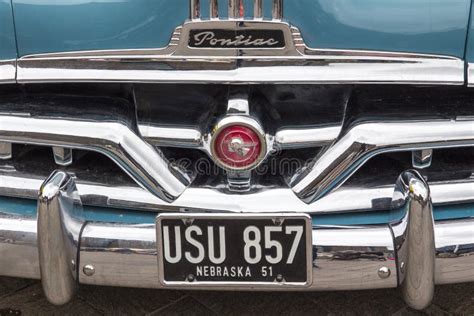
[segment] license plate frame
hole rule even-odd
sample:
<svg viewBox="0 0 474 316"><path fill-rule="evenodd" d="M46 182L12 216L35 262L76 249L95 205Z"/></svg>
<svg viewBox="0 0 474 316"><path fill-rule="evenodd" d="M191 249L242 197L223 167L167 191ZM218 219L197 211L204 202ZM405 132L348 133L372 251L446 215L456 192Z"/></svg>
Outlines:
<svg viewBox="0 0 474 316"><path fill-rule="evenodd" d="M156 236L158 264L158 276L160 284L164 287L177 288L190 288L195 287L204 289L209 288L220 288L263 289L273 290L278 289L308 287L312 284L313 259L312 252L312 222L311 217L307 214L299 213L218 213L161 213L156 218ZM167 280L165 273L162 222L168 220L197 220L195 219L204 220L282 220L303 220L304 231L300 243L303 242L303 247L305 250L305 263L306 278L304 282L288 282L285 280L280 282L254 281L203 281L195 280L191 282L187 281Z"/></svg>

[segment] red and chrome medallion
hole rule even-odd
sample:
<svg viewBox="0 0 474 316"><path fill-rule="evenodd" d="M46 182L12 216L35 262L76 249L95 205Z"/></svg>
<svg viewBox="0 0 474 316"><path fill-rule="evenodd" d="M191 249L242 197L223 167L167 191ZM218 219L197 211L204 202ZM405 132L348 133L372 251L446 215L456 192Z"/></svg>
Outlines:
<svg viewBox="0 0 474 316"><path fill-rule="evenodd" d="M212 150L216 160L225 167L231 169L248 169L258 164L260 158L264 149L264 144L262 144L261 136L251 128L243 125L232 125L224 128L215 135L212 144Z"/></svg>

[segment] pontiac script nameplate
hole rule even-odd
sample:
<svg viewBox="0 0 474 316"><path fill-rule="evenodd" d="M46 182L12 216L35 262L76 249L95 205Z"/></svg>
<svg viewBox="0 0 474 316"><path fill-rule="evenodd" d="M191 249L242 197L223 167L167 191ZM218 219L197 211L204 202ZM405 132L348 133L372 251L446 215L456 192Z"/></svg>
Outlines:
<svg viewBox="0 0 474 316"><path fill-rule="evenodd" d="M285 40L283 31L279 30L263 30L259 29L239 30L211 29L194 29L189 32L189 41L188 46L192 48L226 48L251 49L274 48L285 48Z"/></svg>

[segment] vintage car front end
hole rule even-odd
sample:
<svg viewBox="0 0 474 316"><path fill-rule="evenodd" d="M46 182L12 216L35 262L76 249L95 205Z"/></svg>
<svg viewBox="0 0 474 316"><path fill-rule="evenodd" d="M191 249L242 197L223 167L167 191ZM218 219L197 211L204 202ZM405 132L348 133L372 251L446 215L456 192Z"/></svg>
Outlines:
<svg viewBox="0 0 474 316"><path fill-rule="evenodd" d="M0 275L40 279L47 299L56 305L69 302L79 284L176 289L296 291L400 288L408 305L421 310L430 304L436 284L474 282L474 94L470 64L474 40L469 40L470 0L436 4L418 1L315 1L177 1L38 1L0 0L0 84Z"/></svg>

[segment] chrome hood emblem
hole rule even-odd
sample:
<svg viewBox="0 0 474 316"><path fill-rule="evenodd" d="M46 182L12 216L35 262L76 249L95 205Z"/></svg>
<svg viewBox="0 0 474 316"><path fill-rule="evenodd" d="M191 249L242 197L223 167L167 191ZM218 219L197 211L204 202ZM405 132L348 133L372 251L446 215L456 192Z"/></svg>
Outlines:
<svg viewBox="0 0 474 316"><path fill-rule="evenodd" d="M226 56L254 55L259 56L281 55L286 56L297 55L295 44L295 36L299 37L299 33L283 20L282 12L283 0L272 0L272 15L267 17L263 15L263 0L253 0L253 17L245 16L246 8L243 0L228 0L228 17L219 17L218 0L209 0L209 13L201 14L201 0L190 0L190 19L175 31L171 45L177 45L176 52L183 55L196 56L211 56L215 57ZM247 51L241 54L241 50Z"/></svg>

